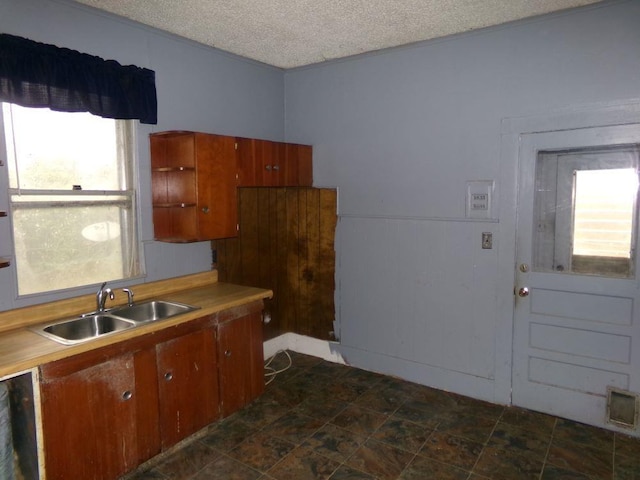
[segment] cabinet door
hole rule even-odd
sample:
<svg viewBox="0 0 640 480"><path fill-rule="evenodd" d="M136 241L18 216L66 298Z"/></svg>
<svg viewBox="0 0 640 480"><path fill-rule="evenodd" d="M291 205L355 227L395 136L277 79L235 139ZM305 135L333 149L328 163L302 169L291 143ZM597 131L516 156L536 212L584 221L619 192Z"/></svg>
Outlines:
<svg viewBox="0 0 640 480"><path fill-rule="evenodd" d="M219 399L217 381L216 348L213 329L205 329L170 340L156 346L158 372L160 417L160 426L163 450L169 447L214 421L219 416Z"/></svg>
<svg viewBox="0 0 640 480"><path fill-rule="evenodd" d="M238 138L238 186L245 187L282 186L284 177L284 144L265 140L242 138Z"/></svg>
<svg viewBox="0 0 640 480"><path fill-rule="evenodd" d="M285 186L312 186L312 147L307 145L293 144L246 138L238 138L238 186L242 187Z"/></svg>
<svg viewBox="0 0 640 480"><path fill-rule="evenodd" d="M95 480L116 478L137 465L136 417L133 355L125 355L61 377L47 378L46 373L41 380L42 415L46 478L66 480L71 479Z"/></svg>
<svg viewBox="0 0 640 480"><path fill-rule="evenodd" d="M284 170L285 172L284 185L289 186L290 185L312 187L312 147L307 145L293 144L286 144L285 149L285 158L284 162L286 166Z"/></svg>
<svg viewBox="0 0 640 480"><path fill-rule="evenodd" d="M225 322L218 325L218 335L219 375L221 399L221 414L225 417L238 410L259 396L264 390L263 346L262 335L262 316L260 311Z"/></svg>
<svg viewBox="0 0 640 480"><path fill-rule="evenodd" d="M237 173L236 142L235 137L231 137L196 133L197 212L198 228L198 239L204 240L237 236Z"/></svg>

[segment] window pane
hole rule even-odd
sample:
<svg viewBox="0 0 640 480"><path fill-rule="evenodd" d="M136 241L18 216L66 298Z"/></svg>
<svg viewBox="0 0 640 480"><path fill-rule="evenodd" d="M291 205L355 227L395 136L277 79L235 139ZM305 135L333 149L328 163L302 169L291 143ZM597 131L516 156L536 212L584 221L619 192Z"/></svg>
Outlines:
<svg viewBox="0 0 640 480"><path fill-rule="evenodd" d="M638 183L635 169L613 169L611 170L596 170L576 171L575 182L574 242L573 249L573 255L581 255L630 258L632 243L633 213Z"/></svg>
<svg viewBox="0 0 640 480"><path fill-rule="evenodd" d="M639 146L599 147L601 148L539 152L536 167L534 207L535 215L533 246L533 269L537 271L630 278L635 276L636 211L638 188Z"/></svg>
<svg viewBox="0 0 640 480"><path fill-rule="evenodd" d="M138 276L142 270L139 260L135 213L135 193L132 184L134 134L132 121L105 119L85 113L69 113L3 104L1 118L7 147L10 205L12 220L15 258L19 295L63 289Z"/></svg>
<svg viewBox="0 0 640 480"><path fill-rule="evenodd" d="M127 235L122 235L122 223L126 222L127 210L119 206L63 207L25 207L15 204L13 211L14 235L17 272L21 295L60 289L129 277L132 262L128 262L130 246ZM123 197L122 202L126 203L127 199Z"/></svg>
<svg viewBox="0 0 640 480"><path fill-rule="evenodd" d="M83 190L116 190L127 187L121 183L124 179L122 162L118 158L116 131L116 120L102 118L86 113L61 113L42 108L26 108L9 104L3 104L3 113L7 149L11 161L9 171L10 187L24 189L71 190L74 185L81 185Z"/></svg>

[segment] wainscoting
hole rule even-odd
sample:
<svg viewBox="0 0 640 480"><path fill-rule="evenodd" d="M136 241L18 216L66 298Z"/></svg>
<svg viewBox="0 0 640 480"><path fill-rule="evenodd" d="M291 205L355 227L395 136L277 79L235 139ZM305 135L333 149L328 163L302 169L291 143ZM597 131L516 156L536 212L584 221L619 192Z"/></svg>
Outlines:
<svg viewBox="0 0 640 480"><path fill-rule="evenodd" d="M333 325L335 318L334 296L335 284L335 260L334 241L337 218L337 195L335 189L290 187L262 187L258 188L240 188L238 192L239 233L237 238L218 240L211 242L220 281L273 289L274 298L265 302L265 310L272 320L264 326L265 340L290 332L326 340L334 340Z"/></svg>

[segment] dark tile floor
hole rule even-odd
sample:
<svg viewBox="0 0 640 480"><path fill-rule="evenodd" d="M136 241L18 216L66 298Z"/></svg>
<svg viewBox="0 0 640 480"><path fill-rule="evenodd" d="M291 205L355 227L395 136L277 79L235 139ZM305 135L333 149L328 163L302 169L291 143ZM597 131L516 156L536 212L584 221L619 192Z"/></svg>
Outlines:
<svg viewBox="0 0 640 480"><path fill-rule="evenodd" d="M640 479L640 440L566 420L516 408L495 405L292 352L293 366L268 385L265 394L243 410L211 426L175 451L145 465L127 478L132 480L155 479L293 480L420 479L509 479ZM283 355L276 357L273 366L280 367L289 361Z"/></svg>

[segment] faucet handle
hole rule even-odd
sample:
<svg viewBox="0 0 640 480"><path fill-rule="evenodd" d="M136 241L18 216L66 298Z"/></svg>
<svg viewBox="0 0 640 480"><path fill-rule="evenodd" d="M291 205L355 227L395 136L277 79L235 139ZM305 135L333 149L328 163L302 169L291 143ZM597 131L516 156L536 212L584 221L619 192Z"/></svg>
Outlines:
<svg viewBox="0 0 640 480"><path fill-rule="evenodd" d="M132 290L127 288L123 288L123 293L124 291L127 295L128 301L128 306L133 306L134 302L133 300L134 294Z"/></svg>

